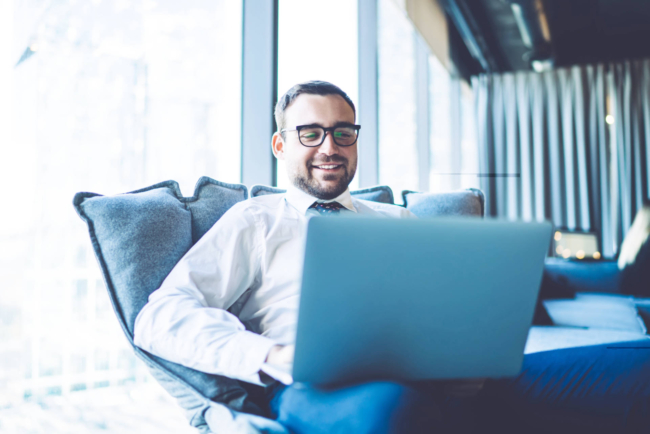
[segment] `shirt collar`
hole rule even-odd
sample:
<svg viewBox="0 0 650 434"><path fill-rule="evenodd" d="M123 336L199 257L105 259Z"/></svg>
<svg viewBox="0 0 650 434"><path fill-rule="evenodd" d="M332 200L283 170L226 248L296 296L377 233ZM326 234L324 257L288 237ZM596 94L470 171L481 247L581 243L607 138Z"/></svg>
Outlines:
<svg viewBox="0 0 650 434"><path fill-rule="evenodd" d="M339 196L331 200L324 200L318 199L295 187L295 186L289 187L285 196L286 201L295 208L302 214L306 214L310 206L315 202L328 203L333 202L337 202L349 210L356 213L357 209L354 207L351 194L348 188Z"/></svg>

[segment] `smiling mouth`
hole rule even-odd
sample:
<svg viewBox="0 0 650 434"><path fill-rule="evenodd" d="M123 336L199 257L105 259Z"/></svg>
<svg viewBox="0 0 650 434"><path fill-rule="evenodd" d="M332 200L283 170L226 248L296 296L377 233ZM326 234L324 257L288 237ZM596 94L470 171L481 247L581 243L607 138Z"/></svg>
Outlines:
<svg viewBox="0 0 650 434"><path fill-rule="evenodd" d="M329 171L334 171L339 169L343 167L341 164L323 164L321 165L313 165L312 167L320 170Z"/></svg>

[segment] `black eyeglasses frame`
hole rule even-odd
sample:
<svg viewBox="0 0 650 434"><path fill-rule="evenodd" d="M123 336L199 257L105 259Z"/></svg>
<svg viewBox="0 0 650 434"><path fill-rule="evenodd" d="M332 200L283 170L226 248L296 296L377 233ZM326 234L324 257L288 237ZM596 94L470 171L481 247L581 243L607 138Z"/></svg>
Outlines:
<svg viewBox="0 0 650 434"><path fill-rule="evenodd" d="M299 141L303 146L308 147L316 147L322 145L328 133L332 134L332 138L334 142L337 146L343 147L347 147L352 146L358 141L359 133L360 128L361 130L361 125L351 125L353 124L338 125L331 127L323 127L319 125L310 124L308 125L300 125L293 129L284 129L280 131L282 133L294 131L298 131L298 137ZM306 128L321 128L324 132L320 143L313 145L305 145L300 138L300 131ZM332 133L338 128L343 128L341 127L353 128L356 132L356 137L353 143L344 145L338 143L335 137Z"/></svg>

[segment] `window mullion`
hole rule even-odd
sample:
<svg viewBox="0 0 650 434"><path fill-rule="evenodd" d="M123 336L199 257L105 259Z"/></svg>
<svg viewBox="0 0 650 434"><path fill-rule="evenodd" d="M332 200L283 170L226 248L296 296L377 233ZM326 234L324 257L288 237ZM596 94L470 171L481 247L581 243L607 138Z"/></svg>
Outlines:
<svg viewBox="0 0 650 434"><path fill-rule="evenodd" d="M242 182L249 186L256 184L275 185L274 162L271 146L271 137L276 128L273 116L274 105L277 100L277 44L278 0L266 1L243 0L242 86Z"/></svg>
<svg viewBox="0 0 650 434"><path fill-rule="evenodd" d="M377 26L378 22L377 0L358 0L358 53L359 59L358 72L359 70L358 123L363 126L359 139L358 165L359 186L362 188L378 184L379 177L378 170L379 165L378 154L378 38Z"/></svg>
<svg viewBox="0 0 650 434"><path fill-rule="evenodd" d="M429 80L429 48L417 32L415 32L416 60L416 108L418 167L418 187L420 191L428 191L430 187L430 103Z"/></svg>

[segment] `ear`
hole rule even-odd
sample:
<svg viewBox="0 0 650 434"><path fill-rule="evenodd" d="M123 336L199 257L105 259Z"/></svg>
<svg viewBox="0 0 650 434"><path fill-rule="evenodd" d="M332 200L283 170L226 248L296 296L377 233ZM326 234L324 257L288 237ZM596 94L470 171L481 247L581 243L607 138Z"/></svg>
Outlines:
<svg viewBox="0 0 650 434"><path fill-rule="evenodd" d="M284 160L284 142L281 133L277 132L275 132L272 138L272 147L273 153L277 159L282 160Z"/></svg>

